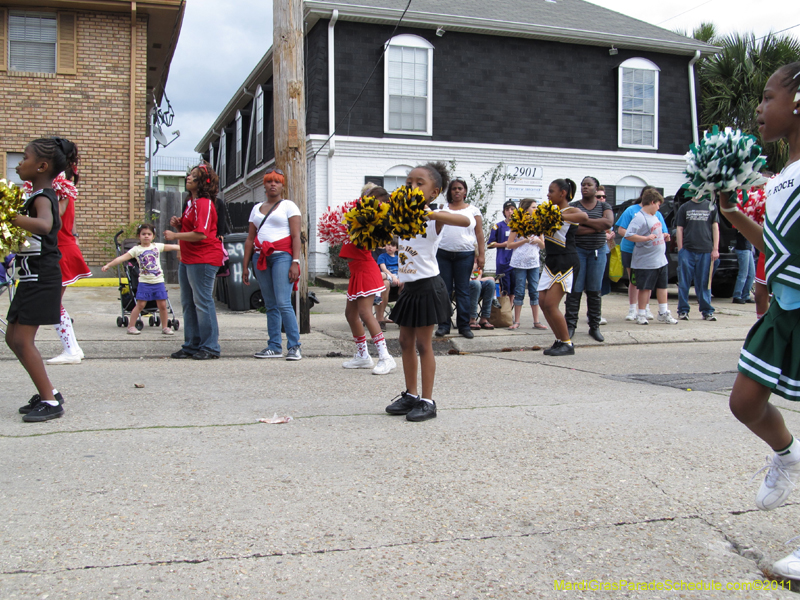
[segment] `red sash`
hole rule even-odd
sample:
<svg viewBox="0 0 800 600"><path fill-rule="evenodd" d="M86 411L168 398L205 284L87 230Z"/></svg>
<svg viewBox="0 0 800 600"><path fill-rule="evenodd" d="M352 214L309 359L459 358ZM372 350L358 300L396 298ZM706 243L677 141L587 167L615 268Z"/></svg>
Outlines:
<svg viewBox="0 0 800 600"><path fill-rule="evenodd" d="M289 252L287 253L292 254L292 240L290 235L286 237L272 242L267 241L261 242L256 241L255 245L256 249L260 250L257 265L258 270L265 270L268 268L267 257L278 251Z"/></svg>

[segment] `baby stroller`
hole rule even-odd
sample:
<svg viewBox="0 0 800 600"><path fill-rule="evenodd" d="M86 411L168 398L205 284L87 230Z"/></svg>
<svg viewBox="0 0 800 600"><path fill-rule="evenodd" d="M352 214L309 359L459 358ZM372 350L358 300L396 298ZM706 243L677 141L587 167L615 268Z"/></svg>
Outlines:
<svg viewBox="0 0 800 600"><path fill-rule="evenodd" d="M128 327L130 313L136 305L136 295L139 279L139 266L136 259L131 259L117 266L118 286L120 292L121 314L116 321L118 327ZM148 318L149 326L160 326L161 322L156 301L148 301L134 325L140 332L144 326L143 318ZM120 243L119 238L123 233L122 229L113 237L117 256L121 256L138 244L138 240L127 239ZM177 332L181 324L175 317L170 301L167 298L167 308L171 318L167 322L166 327L170 327ZM122 281L123 271L127 280L127 284Z"/></svg>
<svg viewBox="0 0 800 600"><path fill-rule="evenodd" d="M0 296L8 290L10 300L13 300L15 289L14 273L15 274L14 262L15 254L8 254L0 264ZM6 332L7 321L0 315L0 333L5 334Z"/></svg>

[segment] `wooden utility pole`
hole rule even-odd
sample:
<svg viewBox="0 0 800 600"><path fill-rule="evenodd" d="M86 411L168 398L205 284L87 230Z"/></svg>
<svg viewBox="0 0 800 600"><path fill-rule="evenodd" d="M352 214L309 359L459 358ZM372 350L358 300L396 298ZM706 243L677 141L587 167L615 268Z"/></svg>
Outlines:
<svg viewBox="0 0 800 600"><path fill-rule="evenodd" d="M273 0L274 31L273 36L273 82L274 132L276 165L286 174L286 196L297 204L301 212L302 255L301 259L301 276L299 284L299 327L301 333L310 333L310 314L308 302L308 232L305 93L304 85L303 0Z"/></svg>

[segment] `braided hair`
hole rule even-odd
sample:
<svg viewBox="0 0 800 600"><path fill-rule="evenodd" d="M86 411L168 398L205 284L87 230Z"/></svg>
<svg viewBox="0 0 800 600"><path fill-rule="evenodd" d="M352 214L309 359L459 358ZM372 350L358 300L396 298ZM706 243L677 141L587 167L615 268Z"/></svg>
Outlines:
<svg viewBox="0 0 800 600"><path fill-rule="evenodd" d="M79 178L77 170L77 164L79 161L79 155L77 145L67 139L58 136L49 138L40 138L30 142L29 147L36 157L47 162L50 166L50 173L47 174L54 178L63 171L67 178L71 180L77 185Z"/></svg>
<svg viewBox="0 0 800 600"><path fill-rule="evenodd" d="M791 92L796 92L794 101L800 101L800 60L781 67L778 71L784 75L781 80L781 84Z"/></svg>

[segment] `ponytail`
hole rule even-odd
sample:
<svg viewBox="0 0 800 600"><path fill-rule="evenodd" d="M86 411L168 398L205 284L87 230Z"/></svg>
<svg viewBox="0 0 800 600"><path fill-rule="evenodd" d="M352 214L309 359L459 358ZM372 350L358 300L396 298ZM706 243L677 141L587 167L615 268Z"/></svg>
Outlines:
<svg viewBox="0 0 800 600"><path fill-rule="evenodd" d="M577 190L577 186L575 182L568 178L554 180L554 182L559 189L567 192L566 197L568 202L573 200L575 196Z"/></svg>
<svg viewBox="0 0 800 600"><path fill-rule="evenodd" d="M32 141L29 145L36 156L48 162L51 167L50 175L54 178L63 171L67 178L77 184L79 179L77 169L77 165L79 161L79 155L77 145L65 138L55 136L51 138L40 138Z"/></svg>

